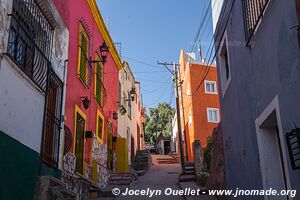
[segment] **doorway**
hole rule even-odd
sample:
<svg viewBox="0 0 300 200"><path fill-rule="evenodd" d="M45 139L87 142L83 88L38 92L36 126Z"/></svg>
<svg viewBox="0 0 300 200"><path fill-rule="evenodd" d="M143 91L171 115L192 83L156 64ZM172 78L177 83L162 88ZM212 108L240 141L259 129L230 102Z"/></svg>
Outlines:
<svg viewBox="0 0 300 200"><path fill-rule="evenodd" d="M84 142L85 124L85 120L83 116L81 116L79 112L76 112L76 136L75 151L76 161L75 170L81 174L83 174L83 164L84 146Z"/></svg>
<svg viewBox="0 0 300 200"><path fill-rule="evenodd" d="M280 116L278 98L276 97L256 120L256 128L258 147L260 163L261 172L263 185L263 189L267 190L271 188L278 191L282 190L286 190L290 188L289 178L287 164L287 159L284 144L284 138L282 132ZM276 196L265 196L264 200L287 200L291 199L287 196L274 195Z"/></svg>

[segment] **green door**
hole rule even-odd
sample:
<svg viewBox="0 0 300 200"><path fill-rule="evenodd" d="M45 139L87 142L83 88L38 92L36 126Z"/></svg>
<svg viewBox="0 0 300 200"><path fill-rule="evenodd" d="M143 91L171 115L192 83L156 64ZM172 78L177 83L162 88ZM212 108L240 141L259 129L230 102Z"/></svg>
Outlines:
<svg viewBox="0 0 300 200"><path fill-rule="evenodd" d="M83 117L77 112L76 115L76 143L75 147L76 165L75 170L80 173L83 174L83 164L84 146L84 139L85 125L85 121Z"/></svg>

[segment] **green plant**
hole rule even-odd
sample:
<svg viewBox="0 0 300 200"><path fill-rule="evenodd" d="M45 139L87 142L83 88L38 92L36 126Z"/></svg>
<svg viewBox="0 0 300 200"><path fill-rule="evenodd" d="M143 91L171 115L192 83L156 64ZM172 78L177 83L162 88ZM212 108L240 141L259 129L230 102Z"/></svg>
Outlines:
<svg viewBox="0 0 300 200"><path fill-rule="evenodd" d="M209 176L209 174L205 172L201 172L199 176L196 177L196 183L201 186L205 186L208 180Z"/></svg>

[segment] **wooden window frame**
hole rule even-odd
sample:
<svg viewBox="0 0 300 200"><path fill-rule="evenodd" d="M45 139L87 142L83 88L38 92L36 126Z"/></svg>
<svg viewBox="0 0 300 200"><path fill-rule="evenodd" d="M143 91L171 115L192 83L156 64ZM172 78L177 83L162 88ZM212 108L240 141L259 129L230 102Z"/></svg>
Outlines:
<svg viewBox="0 0 300 200"><path fill-rule="evenodd" d="M77 71L77 75L80 80L86 88L88 87L89 77L89 71L88 66L89 68L89 62L88 65L86 66L85 73L86 78L82 77L84 75L81 75L81 60L82 56L86 56L87 60L89 57L89 43L90 39L84 27L80 21L79 23L78 40L78 62ZM87 47L86 51L87 51L86 55L82 55L84 50L82 49L81 44L82 36L84 36L87 40Z"/></svg>
<svg viewBox="0 0 300 200"><path fill-rule="evenodd" d="M94 83L94 96L96 100L101 107L103 107L104 97L103 78L104 80L104 66L102 62L99 61L101 61L100 57L97 52L96 54L95 52L95 60L100 62L96 62L95 63ZM100 96L97 95L97 84L100 84ZM100 66L101 73L100 71L100 77L98 77L98 72L99 68L98 67ZM100 81L99 83L97 82Z"/></svg>
<svg viewBox="0 0 300 200"><path fill-rule="evenodd" d="M74 108L75 113L74 111L75 114L74 119L75 117L74 126L74 133L73 148L73 152L72 150L73 155L76 155L76 150L75 152L76 145L77 131L76 133L77 119L77 114L78 112L80 116L85 120L84 132L85 134L86 130L86 123L87 119L86 115L80 108L76 103L75 106L75 110ZM86 165L84 160L85 150L85 135L84 133L83 149L83 156L82 154L83 164L82 175L86 174L85 173L85 171ZM78 173L81 173L77 171L75 171ZM77 161L77 158L76 159ZM75 165L76 167L76 164Z"/></svg>
<svg viewBox="0 0 300 200"><path fill-rule="evenodd" d="M103 138L104 134L104 117L102 113L101 114L100 110L97 109L96 120L96 137L99 143L102 144L103 144L104 139L103 141L104 136ZM98 134L99 130L99 120L97 119L101 118L102 120L102 138L100 138Z"/></svg>

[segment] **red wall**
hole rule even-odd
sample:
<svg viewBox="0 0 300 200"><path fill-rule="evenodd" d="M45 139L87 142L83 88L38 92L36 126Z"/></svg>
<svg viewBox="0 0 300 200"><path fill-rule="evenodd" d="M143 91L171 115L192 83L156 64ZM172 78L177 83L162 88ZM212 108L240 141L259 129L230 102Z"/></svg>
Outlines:
<svg viewBox="0 0 300 200"><path fill-rule="evenodd" d="M85 88L85 87L77 76L78 56L79 23L82 18L85 21L89 31L90 41L90 46L89 53L94 59L95 51L103 42L103 38L98 29L86 0L53 0L62 17L69 31L69 42L67 78L66 93L66 103L65 112L66 118L65 125L69 127L74 135L74 129L75 111L74 111L76 103L86 115L87 118L86 123L86 130L92 130L95 134L96 130L96 118L97 108L101 111L105 118L104 130L106 130L106 124L109 120L113 125L113 135L117 137L117 121L112 118L113 112L117 112L118 106L117 102L118 100L118 69L110 53L107 58L107 61L104 66L104 86L107 92L107 101L103 108L103 110L94 97L94 77L91 85L89 89ZM84 109L80 97L87 96L91 100L91 104L88 110ZM88 162L90 150L90 142L86 141L85 146L85 161ZM106 131L104 131L104 144L106 141Z"/></svg>

